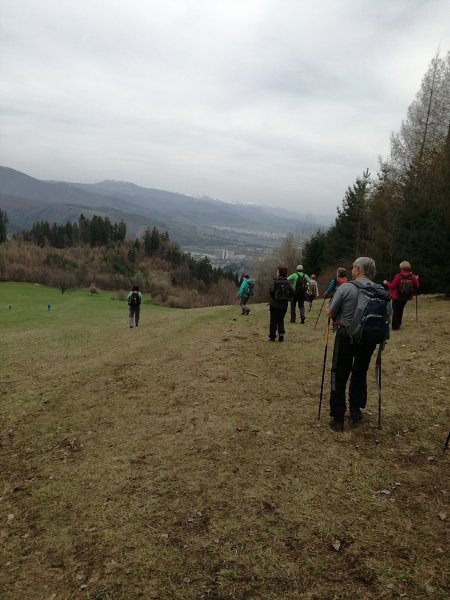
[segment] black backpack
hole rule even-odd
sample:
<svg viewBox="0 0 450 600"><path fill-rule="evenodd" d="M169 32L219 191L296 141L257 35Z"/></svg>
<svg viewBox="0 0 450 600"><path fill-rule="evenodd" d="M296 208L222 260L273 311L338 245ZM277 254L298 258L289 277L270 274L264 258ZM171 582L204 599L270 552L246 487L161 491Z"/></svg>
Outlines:
<svg viewBox="0 0 450 600"><path fill-rule="evenodd" d="M275 300L280 301L286 301L290 298L292 293L291 291L291 287L287 279L278 279L274 281L274 296Z"/></svg>
<svg viewBox="0 0 450 600"><path fill-rule="evenodd" d="M141 302L140 293L137 291L133 291L128 303L130 307L135 307L133 308L140 306Z"/></svg>
<svg viewBox="0 0 450 600"><path fill-rule="evenodd" d="M300 274L297 278L295 286L295 293L296 297L300 299L304 298L306 290L306 280L304 274Z"/></svg>
<svg viewBox="0 0 450 600"><path fill-rule="evenodd" d="M413 295L413 285L412 274L405 275L400 273L400 279L398 287L398 295L400 300L404 301L408 301Z"/></svg>
<svg viewBox="0 0 450 600"><path fill-rule="evenodd" d="M250 297L254 295L254 289L255 285L253 280L249 279L245 290L245 295Z"/></svg>
<svg viewBox="0 0 450 600"><path fill-rule="evenodd" d="M386 340L388 333L388 305L391 297L381 285L372 283L367 284L357 281L348 282L358 288L358 298L356 307L352 322L347 329L347 333L353 343L364 344L381 344Z"/></svg>

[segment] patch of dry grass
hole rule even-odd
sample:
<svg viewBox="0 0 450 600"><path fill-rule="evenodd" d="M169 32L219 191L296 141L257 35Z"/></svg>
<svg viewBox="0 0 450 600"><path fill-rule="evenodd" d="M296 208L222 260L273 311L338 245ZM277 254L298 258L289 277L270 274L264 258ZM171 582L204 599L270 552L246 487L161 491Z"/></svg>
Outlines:
<svg viewBox="0 0 450 600"><path fill-rule="evenodd" d="M5 599L57 598L118 599L326 599L374 598L443 599L449 597L449 453L441 452L450 424L448 400L449 303L420 297L420 324L415 324L413 306L407 306L403 329L395 335L383 354L383 430L377 430L377 406L371 366L369 406L362 424L339 435L329 431L326 398L321 421L317 424L317 406L323 356L324 324L313 330L319 302L304 326L288 324L285 343L267 343L268 315L265 305L253 306L249 317L240 317L238 306L184 311L143 309L141 327L132 331L112 316L108 323L92 314L71 337L61 321L51 334L18 326L6 331L0 351L2 363L1 532L2 561L1 580Z"/></svg>

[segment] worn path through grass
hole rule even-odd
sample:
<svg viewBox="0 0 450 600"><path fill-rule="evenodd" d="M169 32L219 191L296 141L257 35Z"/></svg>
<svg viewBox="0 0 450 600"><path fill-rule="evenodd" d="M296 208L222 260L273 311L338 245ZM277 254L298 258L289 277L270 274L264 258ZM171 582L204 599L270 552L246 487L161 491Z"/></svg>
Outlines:
<svg viewBox="0 0 450 600"><path fill-rule="evenodd" d="M449 303L433 298L420 298L419 324L415 323L413 306L407 307L403 329L394 336L383 354L383 430L376 429L377 407L372 365L369 381L370 401L363 423L339 436L328 429L326 394L321 421L317 423L318 394L322 367L325 319L313 330L319 302L304 326L288 324L285 343L268 344L266 305L253 306L249 317L240 317L238 306L182 311L143 305L141 327L130 330L126 325L126 305L105 294L91 298L85 291L65 295L59 306L56 291L0 284L2 434L0 451L1 587L6 599L95 598L225 599L444 598L449 597L449 455L441 450L449 429L448 373ZM52 311L46 315L46 299L53 291ZM11 312L6 306L16 292Z"/></svg>

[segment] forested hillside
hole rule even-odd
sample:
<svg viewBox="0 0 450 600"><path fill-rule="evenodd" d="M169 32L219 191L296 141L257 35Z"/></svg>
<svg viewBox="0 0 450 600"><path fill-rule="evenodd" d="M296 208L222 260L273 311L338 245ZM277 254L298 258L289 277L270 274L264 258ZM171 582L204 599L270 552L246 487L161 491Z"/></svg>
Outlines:
<svg viewBox="0 0 450 600"><path fill-rule="evenodd" d="M435 56L423 79L421 87L398 131L392 134L390 156L385 160L380 159L379 172L373 177L366 169L347 190L333 226L326 232L318 231L304 247L304 262L307 270L320 273L325 267L342 263L348 265L359 255L374 256L380 276L390 278L396 271L400 260L408 259L420 277L422 291L450 293L450 185L450 52L443 58Z"/></svg>
<svg viewBox="0 0 450 600"><path fill-rule="evenodd" d="M62 293L72 288L90 287L94 294L101 289L120 291L129 289L134 284L138 284L145 293L151 294L155 302L162 305L184 308L228 303L234 295L237 282L232 274L213 267L207 258L196 260L189 254L181 251L177 245L170 240L168 232L161 232L155 228L146 230L142 239L127 240L125 222L113 223L108 219L95 215L90 219L81 214L77 222L60 225L43 221L34 224L31 229L15 234L12 239L0 245L0 281L25 281L58 287ZM0 235L7 222L7 215L0 210Z"/></svg>

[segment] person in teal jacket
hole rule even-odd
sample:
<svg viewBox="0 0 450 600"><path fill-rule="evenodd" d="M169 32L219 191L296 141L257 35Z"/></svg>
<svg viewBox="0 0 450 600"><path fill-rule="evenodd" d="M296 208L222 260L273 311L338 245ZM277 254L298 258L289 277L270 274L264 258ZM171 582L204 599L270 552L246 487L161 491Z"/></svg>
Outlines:
<svg viewBox="0 0 450 600"><path fill-rule="evenodd" d="M138 285L134 285L132 289L128 294L127 299L129 310L129 327L131 328L135 325L137 328L139 324L140 312L140 307L142 299L142 295L140 291Z"/></svg>
<svg viewBox="0 0 450 600"><path fill-rule="evenodd" d="M249 314L250 310L246 305L252 294L253 290L253 283L248 274L244 274L242 282L237 295L240 299L239 303L241 308L242 314L247 316Z"/></svg>
<svg viewBox="0 0 450 600"><path fill-rule="evenodd" d="M306 298L307 286L309 284L310 280L309 276L304 273L302 265L297 265L296 272L292 274L287 278L290 282L294 290L294 295L291 301L291 317L290 322L295 324L296 318L296 306L298 302L301 321L301 325L305 323L305 316L304 303Z"/></svg>

